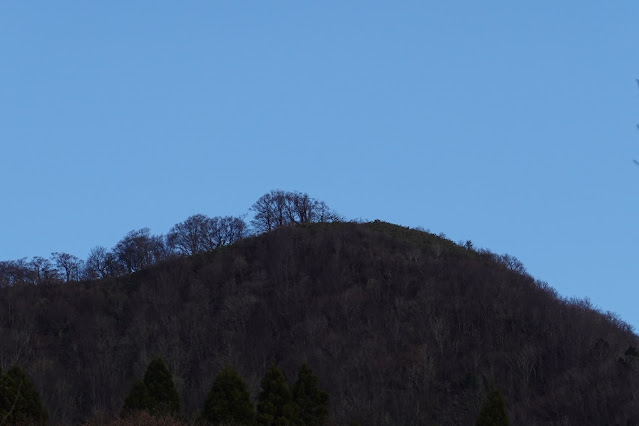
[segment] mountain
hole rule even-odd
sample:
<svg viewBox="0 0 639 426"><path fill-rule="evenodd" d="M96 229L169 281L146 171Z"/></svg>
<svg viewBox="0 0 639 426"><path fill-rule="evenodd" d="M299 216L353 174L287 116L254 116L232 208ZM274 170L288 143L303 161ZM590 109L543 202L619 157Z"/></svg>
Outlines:
<svg viewBox="0 0 639 426"><path fill-rule="evenodd" d="M53 423L78 424L89 418L107 417L119 413L126 395L151 360L160 355L173 374L187 416L200 409L216 374L226 365L232 366L244 377L255 400L265 370L275 360L292 380L299 364L308 363L331 398L330 415L336 425L356 421L363 425L473 425L489 390L497 387L502 392L511 425L639 425L639 342L631 327L611 313L599 313L587 300L563 299L550 286L531 277L515 259L460 245L426 232L377 221L370 223L313 223L287 226L204 253L170 259L129 275L90 281L31 285L17 283L0 288L0 364L4 370L17 363L27 372L40 391Z"/></svg>

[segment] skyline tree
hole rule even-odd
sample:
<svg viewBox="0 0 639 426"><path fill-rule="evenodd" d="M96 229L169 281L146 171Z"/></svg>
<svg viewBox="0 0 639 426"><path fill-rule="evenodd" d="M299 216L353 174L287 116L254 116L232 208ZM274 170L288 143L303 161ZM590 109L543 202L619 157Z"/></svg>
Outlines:
<svg viewBox="0 0 639 426"><path fill-rule="evenodd" d="M119 261L125 269L127 273L133 273L149 266L166 257L166 250L162 236L155 236L150 234L150 229L146 227L141 229L131 231L117 243L113 251Z"/></svg>
<svg viewBox="0 0 639 426"><path fill-rule="evenodd" d="M330 222L339 220L339 216L328 207L325 202L312 198L306 193L277 190L272 190L259 198L253 205L250 210L254 212L254 217L251 223L257 232L268 232L285 225L296 223L323 222Z"/></svg>
<svg viewBox="0 0 639 426"><path fill-rule="evenodd" d="M280 226L296 223L323 222L332 222L341 220L340 216L328 207L325 202L313 198L304 192L273 190L258 199L248 210L254 213L250 228L242 216L219 216L211 217L201 214L196 214L173 226L166 235L152 235L148 227L130 231L110 250L99 245L91 249L85 260L64 252L52 252L50 258L35 256L28 261L26 257L18 260L0 261L0 286L16 283L40 284L51 282L100 279L128 274L147 268L176 254L189 256L232 244L248 236L270 231Z"/></svg>
<svg viewBox="0 0 639 426"><path fill-rule="evenodd" d="M60 252L55 252L50 255L55 262L58 269L59 273L63 274L64 279L67 283L72 280L78 280L80 277L80 273L82 269L83 263L81 259L76 256L72 255L68 253Z"/></svg>

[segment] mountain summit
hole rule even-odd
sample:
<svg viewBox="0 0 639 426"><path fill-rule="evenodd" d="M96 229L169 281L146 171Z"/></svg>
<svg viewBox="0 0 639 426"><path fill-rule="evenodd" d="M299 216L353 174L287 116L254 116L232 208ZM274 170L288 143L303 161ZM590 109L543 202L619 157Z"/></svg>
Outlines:
<svg viewBox="0 0 639 426"><path fill-rule="evenodd" d="M638 339L629 326L612 314L598 312L587 300L563 299L549 285L531 278L516 259L460 245L426 232L377 221L369 223L340 222L293 224L204 253L170 259L131 274L91 281L36 285L15 284L0 289L0 362L3 368L19 363L38 386L53 422L79 423L100 413L119 413L128 390L153 358L161 356L172 373L187 415L200 409L216 373L230 364L243 376L255 401L264 371L275 361L290 378L301 363L310 365L330 397L330 417L337 425L355 421L363 425L473 425L489 393L499 388L511 425L627 425L639 423L639 362Z"/></svg>

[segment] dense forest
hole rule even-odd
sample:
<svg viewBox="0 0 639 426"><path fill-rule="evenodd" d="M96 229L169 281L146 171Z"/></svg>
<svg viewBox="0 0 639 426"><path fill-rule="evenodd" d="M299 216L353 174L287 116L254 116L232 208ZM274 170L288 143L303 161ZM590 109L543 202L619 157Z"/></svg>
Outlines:
<svg viewBox="0 0 639 426"><path fill-rule="evenodd" d="M196 215L173 227L165 236L152 236L148 230L131 231L113 249L95 248L85 261L60 252L49 258L0 262L0 366L3 372L20 365L39 393L51 424L109 424L121 415L127 398L158 358L163 360L179 399L174 421L185 424L201 421L212 386L222 372L244 383L251 406L258 410L265 393L264 384L275 365L292 388L304 365L330 401L324 423L374 425L480 425L489 400L503 406L511 425L639 425L639 361L638 340L630 326L611 313L598 312L587 300L563 299L549 285L530 276L516 258L473 247L472 242L456 243L428 232L378 221L363 223L343 220L323 203L304 194L271 191L252 206L253 219L248 225L242 218Z"/></svg>

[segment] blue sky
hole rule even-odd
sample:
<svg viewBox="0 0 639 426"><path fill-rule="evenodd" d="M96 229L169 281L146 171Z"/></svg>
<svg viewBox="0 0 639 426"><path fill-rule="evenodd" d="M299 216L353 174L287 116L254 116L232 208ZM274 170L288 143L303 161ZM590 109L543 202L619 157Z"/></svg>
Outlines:
<svg viewBox="0 0 639 426"><path fill-rule="evenodd" d="M639 2L552 1L522 2L500 1L326 1L319 2L159 1L95 2L0 1L0 194L0 259L14 259L65 251L84 258L95 245L111 247L129 231L147 226L158 235L192 214L241 215L263 194L272 189L299 190L323 200L347 218L380 219L408 226L417 226L521 259L533 276L548 282L564 296L589 297L594 305L617 313L638 329L639 171L631 159L639 157L639 90L634 83L639 74Z"/></svg>

